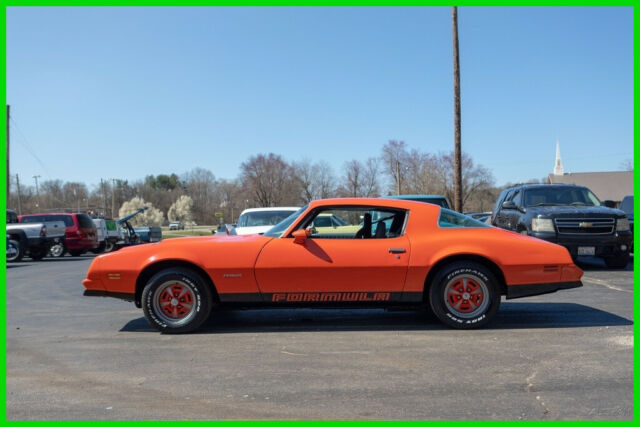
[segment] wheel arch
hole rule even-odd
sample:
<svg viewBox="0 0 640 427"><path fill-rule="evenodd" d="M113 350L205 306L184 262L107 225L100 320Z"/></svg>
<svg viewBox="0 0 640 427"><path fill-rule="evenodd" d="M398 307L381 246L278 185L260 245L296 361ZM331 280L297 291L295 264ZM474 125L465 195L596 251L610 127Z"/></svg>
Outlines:
<svg viewBox="0 0 640 427"><path fill-rule="evenodd" d="M489 269L494 274L498 280L500 288L500 295L507 295L507 287L505 278L503 272L496 263L485 257L474 254L458 254L443 258L436 262L429 271L425 280L424 285L423 296L425 301L428 301L429 295L429 289L435 276L445 266L452 263L468 261L477 263L482 265Z"/></svg>
<svg viewBox="0 0 640 427"><path fill-rule="evenodd" d="M201 267L193 263L182 260L162 260L146 266L137 277L136 282L135 297L134 301L137 307L140 308L143 289L147 281L157 273L162 270L170 268L183 268L191 270L197 273L210 287L213 293L214 304L220 301L219 299L216 287L208 273Z"/></svg>

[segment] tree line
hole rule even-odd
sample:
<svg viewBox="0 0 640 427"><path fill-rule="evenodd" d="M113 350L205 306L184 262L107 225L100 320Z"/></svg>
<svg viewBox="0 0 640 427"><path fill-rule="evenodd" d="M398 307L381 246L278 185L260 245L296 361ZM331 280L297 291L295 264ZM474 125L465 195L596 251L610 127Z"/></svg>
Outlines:
<svg viewBox="0 0 640 427"><path fill-rule="evenodd" d="M301 206L314 199L336 197L375 197L398 194L441 194L453 203L454 191L453 179L454 163L453 152L430 153L409 147L404 141L390 140L383 146L379 156L345 161L337 171L325 160L304 159L296 161L288 161L279 154L270 153L251 156L240 165L240 174L234 179L216 178L212 170L196 168L181 175L169 174L150 175L141 180L131 182L125 179L104 180L90 188L84 182L64 182L58 179L42 181L38 186L21 184L19 188L14 176L8 206L22 213L31 213L57 210L78 211L91 211L105 217L119 217L143 205L153 208L145 216L145 221L156 223L170 220L187 218L199 224L216 224L222 221L229 223L234 222L242 210L251 207L288 206ZM484 166L476 164L471 157L462 153L462 192L465 211L490 211L500 188L495 188L493 174Z"/></svg>

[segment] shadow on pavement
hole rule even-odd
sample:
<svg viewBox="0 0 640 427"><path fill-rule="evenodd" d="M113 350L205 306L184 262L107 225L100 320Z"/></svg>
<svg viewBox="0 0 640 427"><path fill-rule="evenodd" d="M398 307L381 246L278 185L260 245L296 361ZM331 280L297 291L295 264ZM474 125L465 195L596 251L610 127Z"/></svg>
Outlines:
<svg viewBox="0 0 640 427"><path fill-rule="evenodd" d="M451 330L439 322L434 316L423 311L386 311L382 309L308 309L264 309L225 311L215 312L197 333L208 334L228 333L342 331L380 331ZM608 312L575 303L540 303L503 302L496 317L485 329L513 329L621 326L633 325L632 321ZM142 316L129 322L119 331L128 332L156 332Z"/></svg>

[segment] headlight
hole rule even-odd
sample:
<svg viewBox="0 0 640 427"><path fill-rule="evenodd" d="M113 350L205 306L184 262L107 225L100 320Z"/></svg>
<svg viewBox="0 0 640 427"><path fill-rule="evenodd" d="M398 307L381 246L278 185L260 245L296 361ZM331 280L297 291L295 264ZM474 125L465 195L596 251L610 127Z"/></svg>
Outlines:
<svg viewBox="0 0 640 427"><path fill-rule="evenodd" d="M540 218L532 218L532 231L541 232L555 232L554 224L552 219Z"/></svg>
<svg viewBox="0 0 640 427"><path fill-rule="evenodd" d="M618 218L617 221L616 230L619 231L630 231L630 224L628 219L626 218Z"/></svg>

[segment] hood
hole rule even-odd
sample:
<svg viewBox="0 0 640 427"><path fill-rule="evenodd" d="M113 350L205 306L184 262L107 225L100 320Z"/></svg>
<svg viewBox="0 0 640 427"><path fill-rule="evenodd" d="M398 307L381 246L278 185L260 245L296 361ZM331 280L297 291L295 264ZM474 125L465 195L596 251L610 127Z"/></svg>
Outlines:
<svg viewBox="0 0 640 427"><path fill-rule="evenodd" d="M562 205L560 206L547 206L527 207L527 213L528 212L534 215L551 216L560 216L577 218L596 217L620 217L624 216L624 212L620 210L609 208L602 206L570 206Z"/></svg>

